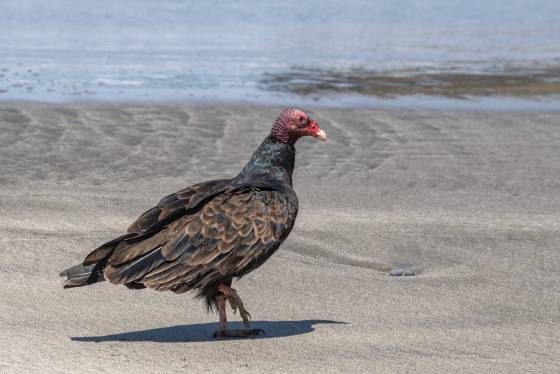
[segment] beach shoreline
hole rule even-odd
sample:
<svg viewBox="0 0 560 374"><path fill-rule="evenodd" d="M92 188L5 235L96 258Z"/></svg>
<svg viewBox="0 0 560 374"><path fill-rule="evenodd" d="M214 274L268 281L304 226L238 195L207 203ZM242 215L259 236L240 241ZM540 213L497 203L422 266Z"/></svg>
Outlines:
<svg viewBox="0 0 560 374"><path fill-rule="evenodd" d="M502 111L304 107L329 135L326 144L307 138L298 142L294 186L301 204L295 228L278 252L262 267L234 284L259 327L266 330L264 337L251 340L211 340L218 316L206 313L202 304L188 295L131 290L104 283L85 288L64 290L58 272L76 263L100 243L124 232L129 223L167 194L202 180L234 176L269 130L282 106L114 103L58 104L0 102L0 328L3 332L0 372L48 372L139 372L312 372L555 373L560 363L559 231L560 227L560 113L552 111ZM413 269L415 277L391 277L381 267Z"/></svg>

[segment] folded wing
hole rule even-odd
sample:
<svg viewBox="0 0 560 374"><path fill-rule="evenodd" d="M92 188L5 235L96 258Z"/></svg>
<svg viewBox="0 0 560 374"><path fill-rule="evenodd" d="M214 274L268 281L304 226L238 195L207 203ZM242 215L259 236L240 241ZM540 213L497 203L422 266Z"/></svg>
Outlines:
<svg viewBox="0 0 560 374"><path fill-rule="evenodd" d="M207 201L226 190L231 180L213 180L191 186L162 198L156 206L143 213L128 229L127 233L104 244L92 251L84 260L83 265L88 266L105 260L109 254L118 249L122 252L132 248L132 244L145 241L159 232L175 221L200 209L204 204ZM133 251L128 255L132 258L137 256L143 250L142 246L135 251Z"/></svg>
<svg viewBox="0 0 560 374"><path fill-rule="evenodd" d="M150 288L183 292L215 283L226 277L241 276L261 265L275 251L291 230L297 213L297 200L289 194L274 190L243 186L216 192L210 196L188 192L171 195L163 199L158 206L147 212L130 227L129 231L137 234L133 237L124 239L115 249L107 261L104 277L113 283L140 284ZM180 199L188 195L191 202L185 213L175 219L177 209L185 209ZM169 216L174 218L168 223ZM199 209L192 208L193 204Z"/></svg>

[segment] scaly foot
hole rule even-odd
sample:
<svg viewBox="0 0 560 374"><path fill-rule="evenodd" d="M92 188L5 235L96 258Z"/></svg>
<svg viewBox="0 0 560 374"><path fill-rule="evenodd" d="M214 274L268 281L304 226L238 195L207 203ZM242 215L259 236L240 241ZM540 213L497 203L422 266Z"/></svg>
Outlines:
<svg viewBox="0 0 560 374"><path fill-rule="evenodd" d="M235 314L238 309L243 320L243 322L246 327L250 327L251 314L245 309L243 303L241 299L238 295L235 289L224 285L219 285L218 290L223 294L224 294Z"/></svg>
<svg viewBox="0 0 560 374"><path fill-rule="evenodd" d="M265 334L265 331L261 329L222 329L220 328L214 332L213 337L214 339L219 338L235 338L254 337L258 336L260 333Z"/></svg>

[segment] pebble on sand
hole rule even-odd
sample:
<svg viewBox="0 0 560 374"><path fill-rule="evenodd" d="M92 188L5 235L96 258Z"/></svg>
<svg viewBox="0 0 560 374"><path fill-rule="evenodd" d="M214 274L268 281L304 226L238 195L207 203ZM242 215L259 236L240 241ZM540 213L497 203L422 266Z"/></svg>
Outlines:
<svg viewBox="0 0 560 374"><path fill-rule="evenodd" d="M395 268L390 271L392 272L388 273L392 276L414 276L415 274L415 272L414 271L410 269L400 268Z"/></svg>

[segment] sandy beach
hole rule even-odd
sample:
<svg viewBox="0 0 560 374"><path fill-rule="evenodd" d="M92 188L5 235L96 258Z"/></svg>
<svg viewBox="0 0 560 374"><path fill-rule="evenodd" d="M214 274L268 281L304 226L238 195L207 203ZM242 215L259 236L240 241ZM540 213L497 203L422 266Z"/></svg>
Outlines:
<svg viewBox="0 0 560 374"><path fill-rule="evenodd" d="M139 373L273 372L438 373L557 373L560 365L560 113L526 112L303 108L320 122L330 139L324 144L307 138L299 142L294 183L301 204L293 234L265 265L234 284L264 336L250 340L212 340L218 316L206 313L202 303L187 295L132 290L103 283L84 288L64 290L58 272L82 260L91 249L125 231L129 223L165 195L202 180L234 176L267 133L281 108L224 106L1 103L0 112L0 373ZM415 276L397 277L387 274L393 267L415 271Z"/></svg>

